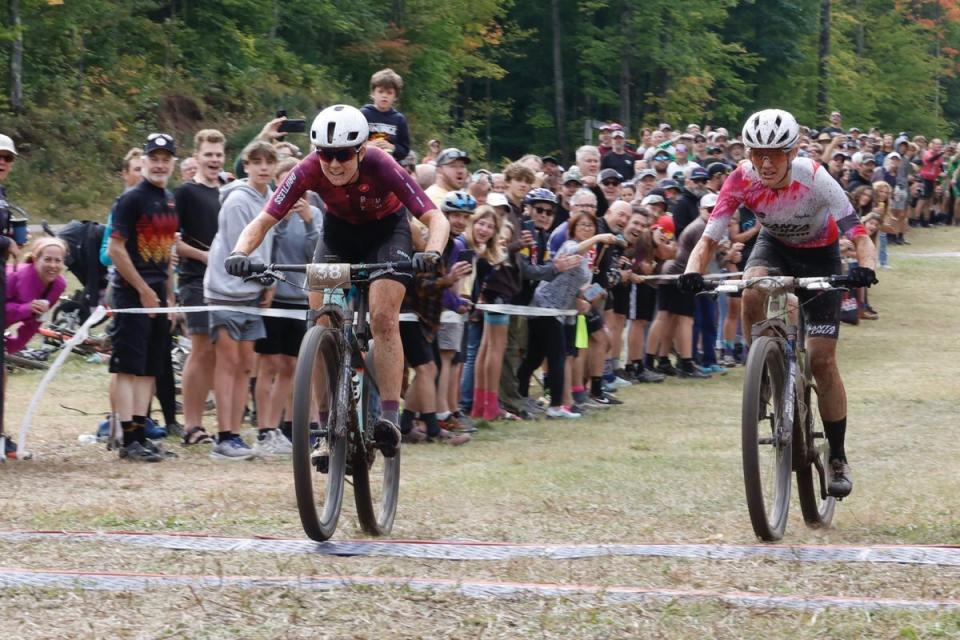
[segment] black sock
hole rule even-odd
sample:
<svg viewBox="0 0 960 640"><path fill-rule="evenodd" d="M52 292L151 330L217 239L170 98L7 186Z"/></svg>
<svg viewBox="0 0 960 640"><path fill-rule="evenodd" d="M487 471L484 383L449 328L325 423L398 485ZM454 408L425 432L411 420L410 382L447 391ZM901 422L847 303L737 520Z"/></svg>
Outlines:
<svg viewBox="0 0 960 640"><path fill-rule="evenodd" d="M694 362L693 358L681 358L681 370L687 373L692 373L694 370Z"/></svg>
<svg viewBox="0 0 960 640"><path fill-rule="evenodd" d="M440 434L440 429L437 418L436 412L424 412L419 415L421 419L425 424L428 437L434 437Z"/></svg>
<svg viewBox="0 0 960 640"><path fill-rule="evenodd" d="M280 429L283 434L287 439L292 441L292 421L283 421L281 424Z"/></svg>
<svg viewBox="0 0 960 640"><path fill-rule="evenodd" d="M824 427L824 432L830 447L830 460L838 459L846 461L844 445L847 418L846 417L835 421L823 421Z"/></svg>
<svg viewBox="0 0 960 640"><path fill-rule="evenodd" d="M655 366L655 354L645 353L644 364L645 368L653 369Z"/></svg>
<svg viewBox="0 0 960 640"><path fill-rule="evenodd" d="M664 368L672 366L669 356L660 356L659 359L659 366Z"/></svg>
<svg viewBox="0 0 960 640"><path fill-rule="evenodd" d="M407 409L404 409L401 414L399 422L399 427L402 434L409 434L414 425L415 413Z"/></svg>
<svg viewBox="0 0 960 640"><path fill-rule="evenodd" d="M143 416L134 415L132 421L133 428L136 440L142 444L146 444L146 434L145 427L147 418Z"/></svg>
<svg viewBox="0 0 960 640"><path fill-rule="evenodd" d="M590 394L596 397L599 397L603 395L602 381L602 377L591 377Z"/></svg>
<svg viewBox="0 0 960 640"><path fill-rule="evenodd" d="M217 438L217 443L221 443L233 438L234 434L230 431L218 431Z"/></svg>
<svg viewBox="0 0 960 640"><path fill-rule="evenodd" d="M259 428L257 435L257 440L260 441L264 440L270 432L278 431L276 428Z"/></svg>
<svg viewBox="0 0 960 640"><path fill-rule="evenodd" d="M636 376L642 374L645 368L645 364L643 360L639 359L633 361L633 369Z"/></svg>
<svg viewBox="0 0 960 640"><path fill-rule="evenodd" d="M137 440L136 433L133 421L121 421L121 426L123 434L123 446L127 446Z"/></svg>

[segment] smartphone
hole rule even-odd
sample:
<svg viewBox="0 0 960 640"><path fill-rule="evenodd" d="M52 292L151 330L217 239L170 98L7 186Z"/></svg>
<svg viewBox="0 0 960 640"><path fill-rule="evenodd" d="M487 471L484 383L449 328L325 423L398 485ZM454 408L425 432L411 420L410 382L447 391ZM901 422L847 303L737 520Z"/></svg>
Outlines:
<svg viewBox="0 0 960 640"><path fill-rule="evenodd" d="M534 221L527 219L528 220L523 220L521 224L521 228L523 231L527 231L531 233L535 233L536 229Z"/></svg>
<svg viewBox="0 0 960 640"><path fill-rule="evenodd" d="M303 119L288 119L281 123L278 129L279 132L288 133L302 133L306 131L306 121Z"/></svg>
<svg viewBox="0 0 960 640"><path fill-rule="evenodd" d="M472 263L476 256L476 251L468 249L462 251L459 255L458 261L462 261L473 264Z"/></svg>
<svg viewBox="0 0 960 640"><path fill-rule="evenodd" d="M599 297L604 294L604 289L599 283L593 283L582 292L582 297L589 302L593 302Z"/></svg>

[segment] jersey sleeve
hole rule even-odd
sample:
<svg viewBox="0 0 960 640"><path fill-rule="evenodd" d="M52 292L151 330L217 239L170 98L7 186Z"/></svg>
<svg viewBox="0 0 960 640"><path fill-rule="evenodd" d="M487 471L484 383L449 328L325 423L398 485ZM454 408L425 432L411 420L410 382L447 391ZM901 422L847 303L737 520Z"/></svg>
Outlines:
<svg viewBox="0 0 960 640"><path fill-rule="evenodd" d="M289 173L284 181L276 190L267 205L266 212L277 220L281 220L310 187L314 177L320 169L318 154L312 153L297 164Z"/></svg>
<svg viewBox="0 0 960 640"><path fill-rule="evenodd" d="M367 148L368 157L364 161L373 160L376 164L376 174L379 179L404 205L417 219L429 211L437 208L419 185L391 156L377 148Z"/></svg>
<svg viewBox="0 0 960 640"><path fill-rule="evenodd" d="M128 239L135 230L135 226L139 216L139 200L136 196L137 192L135 190L131 190L119 197L116 202L112 217L112 229L110 233L110 237L124 240Z"/></svg>
<svg viewBox="0 0 960 640"><path fill-rule="evenodd" d="M718 199L708 221L703 235L718 242L726 236L731 218L743 202L744 189L747 182L742 167L737 167L725 180L718 195Z"/></svg>
<svg viewBox="0 0 960 640"><path fill-rule="evenodd" d="M814 174L814 189L824 200L823 205L834 220L840 232L852 239L857 236L867 234L855 211L849 198L841 186L822 166L818 165Z"/></svg>

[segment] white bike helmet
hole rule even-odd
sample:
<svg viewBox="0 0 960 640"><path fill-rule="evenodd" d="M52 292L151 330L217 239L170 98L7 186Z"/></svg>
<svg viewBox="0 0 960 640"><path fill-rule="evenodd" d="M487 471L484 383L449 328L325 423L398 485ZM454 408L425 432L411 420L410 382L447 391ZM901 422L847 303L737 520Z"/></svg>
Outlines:
<svg viewBox="0 0 960 640"><path fill-rule="evenodd" d="M777 109L767 109L752 114L747 120L742 131L742 136L745 146L751 149L756 148L791 150L795 146L799 138L799 126L793 115L788 112Z"/></svg>
<svg viewBox="0 0 960 640"><path fill-rule="evenodd" d="M366 119L360 110L348 105L339 104L328 107L320 112L313 121L310 132L311 142L318 148L343 148L356 147L367 141L369 134L369 127Z"/></svg>

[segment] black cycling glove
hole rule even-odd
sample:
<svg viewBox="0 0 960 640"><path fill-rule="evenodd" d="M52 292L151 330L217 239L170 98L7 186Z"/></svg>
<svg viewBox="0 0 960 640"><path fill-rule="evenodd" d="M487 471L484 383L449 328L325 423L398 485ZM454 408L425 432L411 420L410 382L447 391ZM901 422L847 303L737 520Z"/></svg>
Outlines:
<svg viewBox="0 0 960 640"><path fill-rule="evenodd" d="M850 269L847 279L852 287L868 287L879 282L873 269L858 266Z"/></svg>
<svg viewBox="0 0 960 640"><path fill-rule="evenodd" d="M691 272L682 274L676 283L680 291L687 293L698 293L704 290L704 280L702 274L695 272Z"/></svg>
<svg viewBox="0 0 960 640"><path fill-rule="evenodd" d="M441 257L440 253L432 251L414 253L412 260L412 267L415 272L420 273L428 273L437 271L441 261Z"/></svg>
<svg viewBox="0 0 960 640"><path fill-rule="evenodd" d="M249 257L241 252L232 252L225 260L224 265L226 272L230 275L238 277L244 277L250 274L250 269L251 261Z"/></svg>

